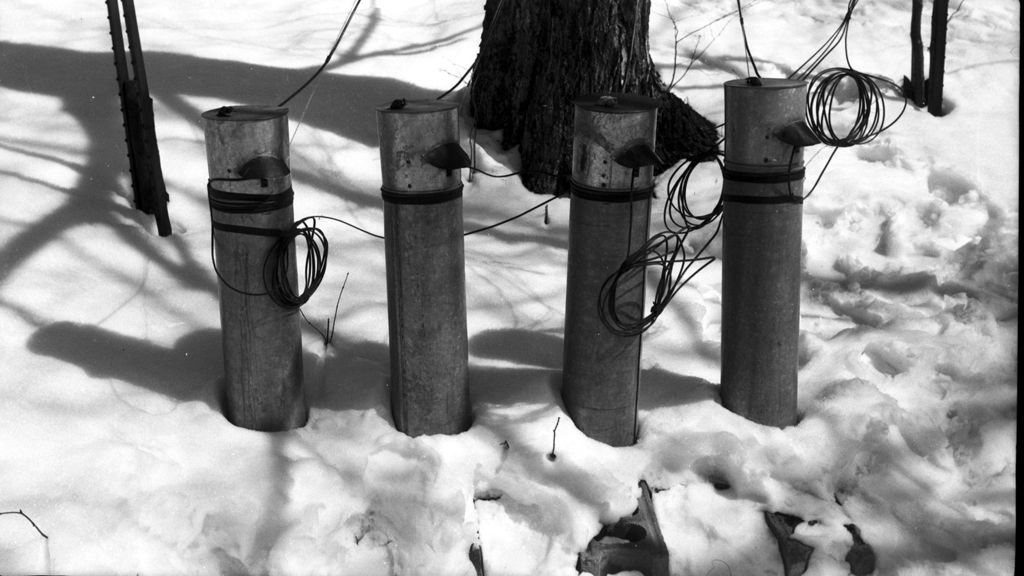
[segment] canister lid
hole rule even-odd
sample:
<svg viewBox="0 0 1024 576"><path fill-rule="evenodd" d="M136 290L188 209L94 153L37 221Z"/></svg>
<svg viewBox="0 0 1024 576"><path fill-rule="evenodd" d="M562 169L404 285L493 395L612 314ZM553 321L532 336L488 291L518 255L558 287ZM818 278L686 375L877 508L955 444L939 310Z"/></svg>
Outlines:
<svg viewBox="0 0 1024 576"><path fill-rule="evenodd" d="M585 95L573 100L574 104L584 110L603 113L622 114L646 111L658 108L658 102L653 98L631 94L613 93L604 94L593 94Z"/></svg>
<svg viewBox="0 0 1024 576"><path fill-rule="evenodd" d="M414 100L396 99L386 104L380 105L375 109L379 112L386 113L409 114L416 114L435 113L454 109L458 107L458 103L449 101L429 100Z"/></svg>
<svg viewBox="0 0 1024 576"><path fill-rule="evenodd" d="M225 106L207 111L202 114L202 118L210 120L223 121L231 121L248 122L269 120L287 115L289 108L270 106L242 105L236 106Z"/></svg>
<svg viewBox="0 0 1024 576"><path fill-rule="evenodd" d="M736 79L725 82L724 86L734 89L739 88L748 88L758 90L777 90L794 89L806 85L805 81L801 80L778 78L753 78Z"/></svg>

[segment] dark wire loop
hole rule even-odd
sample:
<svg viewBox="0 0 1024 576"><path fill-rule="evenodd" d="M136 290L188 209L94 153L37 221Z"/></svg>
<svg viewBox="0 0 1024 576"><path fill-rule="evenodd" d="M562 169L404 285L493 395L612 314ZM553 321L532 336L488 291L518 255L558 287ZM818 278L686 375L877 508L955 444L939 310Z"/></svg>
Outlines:
<svg viewBox="0 0 1024 576"><path fill-rule="evenodd" d="M890 122L886 122L885 97L883 87L892 87L898 89L892 81L887 79L848 68L829 68L816 75L811 81L808 88L806 121L811 131L826 145L837 147L848 147L865 144L872 141L898 121L903 112ZM837 108L838 94L841 88L845 89L850 81L857 90L857 114L852 124L845 134L841 134L833 124L832 117ZM906 99L904 99L904 111L906 107Z"/></svg>
<svg viewBox="0 0 1024 576"><path fill-rule="evenodd" d="M809 127L822 143L834 147L811 189L802 198L807 198L814 192L839 148L865 144L872 141L898 121L907 110L907 99L898 85L890 79L860 72L854 69L850 60L848 35L853 12L860 0L848 0L847 9L841 22L834 32L810 57L790 74L789 78L806 80L840 44L843 48L846 67L826 69L812 78L808 87L806 121ZM857 88L857 115L846 134L839 134L833 124L832 115L836 111L841 89L851 82ZM886 121L885 90L891 90L903 99L903 107L893 120Z"/></svg>
<svg viewBox="0 0 1024 576"><path fill-rule="evenodd" d="M620 266L602 283L597 302L599 318L610 333L623 337L636 337L652 327L674 297L694 276L714 261L713 257L703 255L719 232L717 228L692 256L688 255L685 246L688 234L720 219L722 200L707 215L694 215L686 204L686 187L694 168L701 162L717 161L721 165L717 142L714 148L689 160L676 169L670 178L669 195L663 216L667 230L650 237L637 249L627 248L627 255ZM645 282L645 273L648 268L657 268L658 278L649 313L622 307L618 298L622 286L640 274L640 282ZM630 224L628 238L632 239L633 203L630 203Z"/></svg>
<svg viewBox="0 0 1024 576"><path fill-rule="evenodd" d="M215 212L234 214L263 214L290 207L293 203L294 193L291 187L282 192L268 195L230 192L216 188L213 183L219 181L261 181L257 178L211 178L207 187L211 218L211 260L217 277L226 288L242 295L255 297L266 296L283 308L294 309L307 302L322 281L325 273L328 244L325 234L316 226L316 217L308 217L296 222L285 230L230 224L216 220ZM262 279L264 292L253 292L236 287L227 280L220 271L216 260L215 235L217 231L276 238L264 258ZM299 236L305 241L306 249L305 273L303 277L304 286L301 292L293 290L292 247Z"/></svg>
<svg viewBox="0 0 1024 576"><path fill-rule="evenodd" d="M710 239L692 256L688 256L685 249L686 234L664 231L651 237L640 247L628 255L617 270L604 281L599 292L598 310L600 319L609 332L618 336L629 337L639 336L653 325L679 291L697 274L714 261L714 257L702 255L710 244ZM640 274L642 283L645 269L653 266L659 270L659 276L649 313L638 317L623 315L617 298L622 283Z"/></svg>
<svg viewBox="0 0 1024 576"><path fill-rule="evenodd" d="M697 214L690 208L687 190L693 173L699 164L711 162L716 162L723 175L725 170L717 142L714 147L680 164L669 177L668 184L668 196L663 208L663 222L666 229L680 233L685 233L702 228L716 221L721 215L723 208L721 197L708 213L702 214Z"/></svg>
<svg viewBox="0 0 1024 576"><path fill-rule="evenodd" d="M326 272L328 252L328 242L325 234L316 224L316 217L307 217L298 221L283 235L276 241L266 256L263 269L264 283L269 297L278 305L287 309L297 309L309 300L321 284ZM293 287L292 261L293 245L300 237L304 240L306 249L302 290L297 292Z"/></svg>

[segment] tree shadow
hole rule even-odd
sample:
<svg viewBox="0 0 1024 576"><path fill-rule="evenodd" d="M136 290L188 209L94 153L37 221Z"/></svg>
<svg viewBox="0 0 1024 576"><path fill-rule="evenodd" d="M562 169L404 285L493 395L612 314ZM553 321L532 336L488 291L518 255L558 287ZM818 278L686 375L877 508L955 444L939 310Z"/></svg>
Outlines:
<svg viewBox="0 0 1024 576"><path fill-rule="evenodd" d="M171 347L160 346L144 339L127 336L97 326L67 322L57 322L38 328L28 340L28 349L37 354L54 358L78 366L94 379L117 379L168 397L180 402L199 401L224 414L225 394L221 333L216 329L199 330L183 336ZM303 351L304 381L307 400L311 407L335 410L357 410L376 409L386 414L388 405L386 378L388 367L387 346L378 343L342 341L324 358L307 350Z"/></svg>
<svg viewBox="0 0 1024 576"><path fill-rule="evenodd" d="M146 340L123 335L97 326L67 322L57 322L39 328L28 341L28 349L37 354L52 357L78 366L93 378L114 378L151 390L182 402L201 401L217 411L222 409L223 367L220 332L212 329L201 330L185 335L169 348L158 345Z"/></svg>
<svg viewBox="0 0 1024 576"><path fill-rule="evenodd" d="M311 406L331 410L376 410L384 420L391 421L388 381L390 372L390 359L387 345L377 342L336 339L323 357L314 360L318 365L312 369L307 368L305 379L307 398Z"/></svg>
<svg viewBox="0 0 1024 576"><path fill-rule="evenodd" d="M471 389L474 401L505 405L526 402L561 405L561 373L563 358L564 338L553 333L518 329L496 329L479 333L470 339L469 350L474 356L513 363L517 367L471 367ZM700 378L676 374L658 367L641 370L638 404L639 410L650 410L661 407L685 405L709 400L719 403L718 386Z"/></svg>
<svg viewBox="0 0 1024 576"><path fill-rule="evenodd" d="M518 329L495 329L478 333L471 338L469 344L470 353L479 357L507 361L519 365L556 370L562 370L564 340L562 336L547 332Z"/></svg>
<svg viewBox="0 0 1024 576"><path fill-rule="evenodd" d="M78 182L74 188L61 188L15 170L5 170L7 176L31 185L34 181L64 194L64 202L0 247L1 276L9 275L55 238L55 232L86 225L101 225L114 231L127 244L194 288L215 292L217 287L207 267L195 259L179 234L155 243L147 240L150 217L131 209L131 192L123 187L120 177L128 173L128 162L111 56L105 52L83 52L50 46L0 42L0 74L5 89L59 98L64 112L77 122L89 143L85 160L79 164L38 150L52 147L52 142L34 141L13 133L5 135L5 150L54 162L78 172ZM203 111L188 102L188 98L208 98L226 104L276 104L290 88L304 81L311 72L154 51L145 53L152 98L182 117L197 122ZM377 145L375 107L396 98L422 98L431 96L425 88L390 78L325 74L319 78L319 93L332 101L308 108L302 123L372 147ZM336 191L339 185L313 173L298 172L295 177ZM377 207L378 198L344 191L347 199ZM173 222L175 199L172 194L170 209ZM138 226L124 226L125 220L137 222ZM173 166L164 167L165 175L173 173Z"/></svg>

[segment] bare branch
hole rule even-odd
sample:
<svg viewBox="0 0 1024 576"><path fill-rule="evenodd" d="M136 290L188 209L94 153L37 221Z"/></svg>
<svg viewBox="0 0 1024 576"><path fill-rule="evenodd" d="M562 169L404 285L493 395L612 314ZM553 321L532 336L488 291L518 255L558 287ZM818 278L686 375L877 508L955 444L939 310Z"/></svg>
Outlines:
<svg viewBox="0 0 1024 576"><path fill-rule="evenodd" d="M20 509L16 511L10 511L0 512L0 516L7 515L19 515L25 518L35 529L43 538L48 540L48 535L43 532L39 527L29 516Z"/></svg>

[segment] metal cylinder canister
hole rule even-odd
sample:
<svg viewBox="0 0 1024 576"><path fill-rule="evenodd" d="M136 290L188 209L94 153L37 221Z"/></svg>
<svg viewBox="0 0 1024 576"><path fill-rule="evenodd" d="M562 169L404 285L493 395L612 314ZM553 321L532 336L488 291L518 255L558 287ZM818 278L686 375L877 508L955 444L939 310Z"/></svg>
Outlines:
<svg viewBox="0 0 1024 576"><path fill-rule="evenodd" d="M225 373L226 417L235 425L253 430L280 431L303 426L309 417L303 389L301 338L298 310L277 305L265 291L264 266L267 255L282 233L294 225L288 149L287 108L239 106L211 110L202 114L210 180L209 187L216 268L220 282L220 311ZM292 270L293 291L297 281ZM295 247L291 246L293 262Z"/></svg>
<svg viewBox="0 0 1024 576"><path fill-rule="evenodd" d="M782 428L797 422L797 384L800 307L802 206L804 169L802 149L789 132L799 133L804 121L807 87L804 81L777 79L750 79L725 82L725 145L722 240L722 343L721 396L724 407L753 421Z"/></svg>
<svg viewBox="0 0 1024 576"><path fill-rule="evenodd" d="M385 224L385 244L391 373L390 380L392 411L396 427L410 436L425 434L454 434L467 430L472 421L469 393L461 170L469 161L459 146L458 105L447 101L398 101L377 108Z"/></svg>
<svg viewBox="0 0 1024 576"><path fill-rule="evenodd" d="M612 333L601 320L599 301L602 285L617 270L630 253L642 247L647 239L654 180L653 158L655 143L657 104L653 99L630 95L599 95L582 97L575 102L569 242L565 317L562 395L567 410L577 427L590 437L615 447L635 444L637 435L636 415L641 345L640 336L623 336ZM644 274L637 269L620 280L614 303L619 317L639 319L644 315Z"/></svg>

